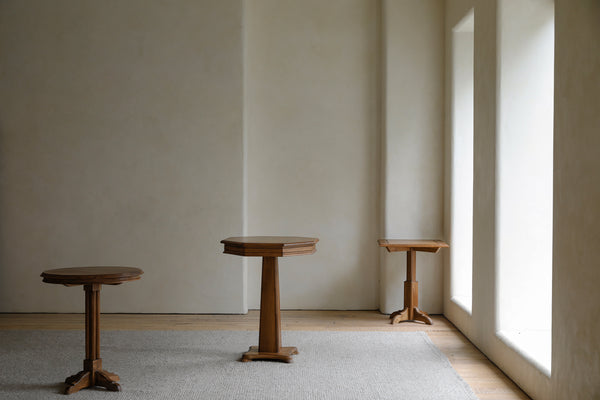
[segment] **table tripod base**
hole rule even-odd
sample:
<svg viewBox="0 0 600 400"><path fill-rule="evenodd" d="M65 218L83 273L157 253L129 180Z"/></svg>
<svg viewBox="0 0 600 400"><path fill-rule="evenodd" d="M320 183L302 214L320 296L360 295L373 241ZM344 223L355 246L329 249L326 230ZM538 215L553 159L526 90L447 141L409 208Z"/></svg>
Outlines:
<svg viewBox="0 0 600 400"><path fill-rule="evenodd" d="M269 360L282 361L287 363L291 363L293 361L292 356L293 355L299 354L296 347L281 347L279 352L261 352L258 350L258 346L251 346L248 352L244 353L241 359L242 362L247 362L257 360Z"/></svg>
<svg viewBox="0 0 600 400"><path fill-rule="evenodd" d="M416 307L414 307L411 309L405 307L404 309L395 312L390 315L391 324L397 324L401 322L408 321L419 321L429 325L433 324L432 320L428 314Z"/></svg>
<svg viewBox="0 0 600 400"><path fill-rule="evenodd" d="M119 376L105 370L101 369L101 359L96 360L84 360L84 370L76 374L69 377L65 380L66 388L65 386L64 394L70 394L75 393L82 389L96 386L103 387L109 391L121 391L121 387L119 383Z"/></svg>

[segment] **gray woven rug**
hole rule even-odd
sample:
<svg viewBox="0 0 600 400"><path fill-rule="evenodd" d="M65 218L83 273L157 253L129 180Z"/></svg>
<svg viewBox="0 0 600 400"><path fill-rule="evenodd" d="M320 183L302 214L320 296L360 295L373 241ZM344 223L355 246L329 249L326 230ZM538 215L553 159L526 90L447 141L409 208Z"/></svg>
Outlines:
<svg viewBox="0 0 600 400"><path fill-rule="evenodd" d="M101 336L101 356L106 370L119 374L123 392L108 392L103 389L85 389L70 396L79 399L295 399L301 400L334 399L444 399L477 399L470 388L457 374L447 359L423 332L321 332L283 331L283 345L298 347L300 353L291 364L263 361L244 363L237 361L243 352L258 342L258 333L245 331L102 331ZM64 378L81 370L84 356L84 335L82 331L0 331L0 399L37 399L66 398L60 394Z"/></svg>

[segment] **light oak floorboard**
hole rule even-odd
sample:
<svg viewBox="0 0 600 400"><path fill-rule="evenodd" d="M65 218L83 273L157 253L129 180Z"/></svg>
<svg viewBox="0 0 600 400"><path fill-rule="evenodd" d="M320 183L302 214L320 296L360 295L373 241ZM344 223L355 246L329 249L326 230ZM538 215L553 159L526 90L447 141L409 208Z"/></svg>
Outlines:
<svg viewBox="0 0 600 400"><path fill-rule="evenodd" d="M446 355L457 372L471 387L480 400L503 400L530 399L527 395L522 391L443 316L439 315L431 315L434 325L407 322L396 325L390 325L388 316L375 311L313 311L285 310L281 312L283 330L332 331L425 331L434 344ZM255 309L244 315L192 314L101 314L101 330L244 330L257 331L259 324L259 312ZM84 330L84 314L0 314L0 329L41 329Z"/></svg>

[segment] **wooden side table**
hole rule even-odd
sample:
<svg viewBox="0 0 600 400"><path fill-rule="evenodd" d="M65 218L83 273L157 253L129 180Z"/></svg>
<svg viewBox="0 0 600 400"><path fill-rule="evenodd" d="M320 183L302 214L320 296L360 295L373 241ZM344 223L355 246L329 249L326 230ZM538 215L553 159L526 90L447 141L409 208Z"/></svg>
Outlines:
<svg viewBox="0 0 600 400"><path fill-rule="evenodd" d="M292 362L292 355L299 353L296 347L281 347L281 332L280 299L278 269L278 257L283 257L310 254L315 252L318 239L301 237L267 236L254 236L250 237L231 237L221 241L224 245L224 253L242 256L250 256L263 257L262 264L262 272L259 341L259 345L250 347L249 351L243 354L241 361L266 360L275 360L287 362Z"/></svg>
<svg viewBox="0 0 600 400"><path fill-rule="evenodd" d="M442 248L448 248L448 244L440 240L409 240L387 239L378 239L379 247L385 247L390 252L407 251L407 276L404 285L404 308L395 312L390 315L391 323L394 324L404 321L420 321L430 325L433 323L429 315L418 308L418 283L416 280L416 251L422 251L436 253Z"/></svg>
<svg viewBox="0 0 600 400"><path fill-rule="evenodd" d="M120 391L122 387L118 384L119 376L102 369L102 360L100 356L99 318L100 314L99 299L101 284L117 285L125 282L139 279L143 273L141 269L129 267L76 267L47 270L42 273L43 281L47 283L61 284L68 286L83 285L85 293L85 337L86 357L83 363L83 370L76 374L69 377L65 380L66 386L64 393L69 394L74 393L84 388L98 386L103 387L110 391Z"/></svg>

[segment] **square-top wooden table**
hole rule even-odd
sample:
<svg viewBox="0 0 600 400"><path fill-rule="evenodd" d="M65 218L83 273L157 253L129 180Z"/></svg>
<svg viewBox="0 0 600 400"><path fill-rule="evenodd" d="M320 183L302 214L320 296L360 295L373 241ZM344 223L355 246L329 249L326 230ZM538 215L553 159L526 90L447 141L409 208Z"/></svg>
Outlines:
<svg viewBox="0 0 600 400"><path fill-rule="evenodd" d="M394 239L378 239L379 247L385 247L390 252L407 251L407 276L404 285L404 308L395 312L390 315L391 323L394 324L404 321L420 321L430 325L433 323L429 315L418 308L418 283L416 280L416 251L422 251L436 253L442 248L448 248L448 244L440 240L416 240Z"/></svg>
<svg viewBox="0 0 600 400"><path fill-rule="evenodd" d="M263 257L262 264L262 274L259 335L259 345L250 347L249 351L243 354L241 361L266 360L274 360L292 362L292 355L299 353L296 347L281 347L281 327L278 268L278 257L282 257L312 254L316 251L317 238L276 236L248 236L246 237L231 237L221 241L224 245L224 253L242 256L254 256Z"/></svg>

